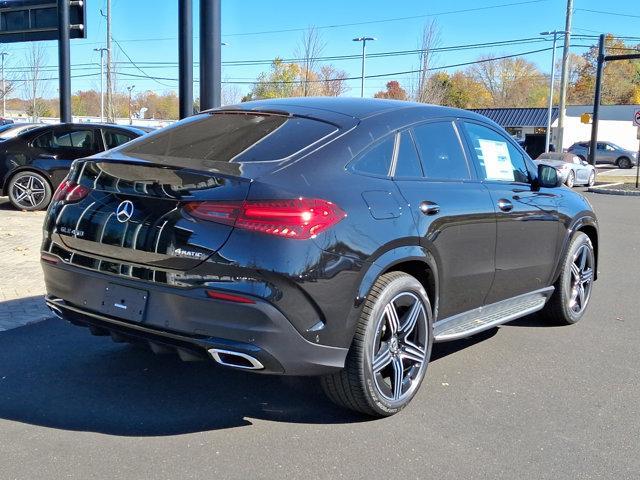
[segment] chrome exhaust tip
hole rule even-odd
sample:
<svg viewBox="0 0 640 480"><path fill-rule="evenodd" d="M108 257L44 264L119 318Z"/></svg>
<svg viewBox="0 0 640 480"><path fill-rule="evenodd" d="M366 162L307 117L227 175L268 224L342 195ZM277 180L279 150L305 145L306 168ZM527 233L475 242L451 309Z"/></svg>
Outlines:
<svg viewBox="0 0 640 480"><path fill-rule="evenodd" d="M263 364L255 358L247 354L241 352L237 352L221 349L213 348L208 350L214 360L218 363L225 366L248 370L257 370L264 369Z"/></svg>
<svg viewBox="0 0 640 480"><path fill-rule="evenodd" d="M47 304L48 307L53 314L58 318L64 320L64 318L61 309L53 305L49 304Z"/></svg>

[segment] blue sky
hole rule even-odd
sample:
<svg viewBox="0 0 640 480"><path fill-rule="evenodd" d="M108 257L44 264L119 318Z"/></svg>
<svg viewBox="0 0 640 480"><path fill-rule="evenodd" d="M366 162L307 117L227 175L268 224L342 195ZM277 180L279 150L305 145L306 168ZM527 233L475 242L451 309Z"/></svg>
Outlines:
<svg viewBox="0 0 640 480"><path fill-rule="evenodd" d="M480 8L521 2L526 0L459 0L455 2L440 0L423 1L341 0L306 1L296 0L223 0L223 41L230 45L223 47L223 61L272 59L277 56L292 57L302 32L256 33L274 30L303 29L310 25L322 27L349 23L387 21L354 26L343 26L319 29L326 44L323 54L328 56L358 54L361 46L351 41L352 37L364 35L378 37L368 48L369 53L416 49L422 26L433 17L437 19L441 32L441 45L446 46L535 37L543 30L564 29L565 0L533 0L525 4L478 10ZM177 0L112 0L113 20L113 36L134 62L177 62ZM575 0L574 33L594 35L601 32L612 32L619 35L640 36L640 17L635 0L620 0L604 3L599 0ZM74 68L73 75L94 75L72 79L72 91L99 87L99 54L92 49L104 46L106 26L100 12L106 5L106 0L86 0L88 7L88 39L71 41L71 65L92 64ZM481 55L511 54L544 48L547 44L504 46L438 54L436 62L440 66L476 60ZM416 55L368 59L366 73L371 75L410 70L417 67ZM135 91L148 90L164 91L177 89L177 82L119 76L118 87L123 90L128 85L136 85ZM230 81L251 81L269 66L223 66L223 78ZM22 74L10 70L24 66L24 56L28 48L27 44L8 44L4 47L11 55L7 60L7 78L21 78ZM177 79L177 64L168 66L140 65L145 74ZM394 79L407 83L407 76L367 79L366 96L383 88L386 81ZM356 59L332 62L337 67L343 69L351 76L359 76L360 62ZM52 71L46 74L56 78L56 42L43 42ZM525 57L548 72L550 64L550 52L543 52ZM351 95L359 95L359 80L349 81ZM198 1L194 0L194 29L198 36ZM47 89L48 96L56 96L57 82L51 81ZM115 60L128 60L114 43ZM141 75L140 71L128 66L121 72ZM591 12L586 10L604 11L630 15L622 16ZM250 85L237 85L241 93L248 92ZM197 58L197 38L194 42L195 62ZM392 19L412 16L422 17L397 20ZM585 48L575 48L576 53L583 53ZM455 13L466 8L475 10Z"/></svg>

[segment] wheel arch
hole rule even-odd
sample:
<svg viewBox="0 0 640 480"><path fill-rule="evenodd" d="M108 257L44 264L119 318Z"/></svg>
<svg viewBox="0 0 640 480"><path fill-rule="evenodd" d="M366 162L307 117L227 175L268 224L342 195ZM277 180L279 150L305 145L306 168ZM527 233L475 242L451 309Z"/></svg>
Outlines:
<svg viewBox="0 0 640 480"><path fill-rule="evenodd" d="M615 163L616 166L620 167L620 163L624 158L624 160L628 160L631 164L632 168L633 166L633 162L631 158L627 155L620 155L620 156L616 158Z"/></svg>
<svg viewBox="0 0 640 480"><path fill-rule="evenodd" d="M597 222L593 216L583 216L576 219L568 230L568 232L564 239L560 257L554 273L553 282L554 284L556 282L560 274L562 262L567 252L571 242L576 233L581 232L586 234L590 239L594 249L595 266L594 273L594 280L596 280L598 276L598 270L599 240L598 227Z"/></svg>

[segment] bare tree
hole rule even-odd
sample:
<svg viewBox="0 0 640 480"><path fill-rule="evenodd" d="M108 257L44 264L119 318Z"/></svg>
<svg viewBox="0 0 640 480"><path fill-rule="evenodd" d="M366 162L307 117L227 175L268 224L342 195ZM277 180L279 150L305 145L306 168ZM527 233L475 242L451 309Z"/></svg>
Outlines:
<svg viewBox="0 0 640 480"><path fill-rule="evenodd" d="M322 65L318 74L319 94L325 96L332 96L336 97L348 91L349 87L344 79L348 76L346 71L337 69L332 65Z"/></svg>
<svg viewBox="0 0 640 480"><path fill-rule="evenodd" d="M32 42L25 55L25 65L27 69L24 82L25 96L29 103L28 112L35 123L39 117L43 116L48 109L47 105L42 99L45 93L46 87L46 81L43 80L43 71L47 63L47 57L45 49L40 42Z"/></svg>
<svg viewBox="0 0 640 480"><path fill-rule="evenodd" d="M444 98L444 92L439 83L434 81L431 71L436 63L436 53L433 51L440 46L441 42L440 29L436 20L432 20L424 25L421 37L419 41L419 60L420 70L417 77L414 96L415 100L424 103L441 104Z"/></svg>
<svg viewBox="0 0 640 480"><path fill-rule="evenodd" d="M326 45L316 27L310 26L303 34L296 48L295 55L299 60L300 67L302 71L302 90L303 96L309 96L311 92L310 80L311 81L318 64L318 57L320 57Z"/></svg>
<svg viewBox="0 0 640 480"><path fill-rule="evenodd" d="M223 106L228 105L239 103L242 96L238 85L234 84L223 84L221 91L222 102L221 102Z"/></svg>

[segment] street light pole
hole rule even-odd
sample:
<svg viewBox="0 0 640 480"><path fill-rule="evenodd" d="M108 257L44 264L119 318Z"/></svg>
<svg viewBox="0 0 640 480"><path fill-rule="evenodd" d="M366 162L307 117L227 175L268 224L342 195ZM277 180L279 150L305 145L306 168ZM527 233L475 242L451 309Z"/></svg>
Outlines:
<svg viewBox="0 0 640 480"><path fill-rule="evenodd" d="M101 122L104 122L104 53L108 50L105 48L97 48L93 50L99 52L100 52L100 98L101 96L100 110Z"/></svg>
<svg viewBox="0 0 640 480"><path fill-rule="evenodd" d="M126 87L128 91L128 108L129 124L132 125L132 115L131 108L132 106L131 101L132 95L132 91L135 87L135 85L131 85L131 86Z"/></svg>
<svg viewBox="0 0 640 480"><path fill-rule="evenodd" d="M1 60L1 64L2 86L2 118L5 118L6 114L6 94L5 69L4 71L5 63L5 57L10 54L7 52L0 52Z"/></svg>
<svg viewBox="0 0 640 480"><path fill-rule="evenodd" d="M558 121L557 150L563 152L564 127L566 112L566 102L568 82L568 71L569 63L570 43L571 29L573 10L573 0L567 0L566 21L564 32L564 41L560 87L559 114Z"/></svg>
<svg viewBox="0 0 640 480"><path fill-rule="evenodd" d="M355 42L362 42L362 54L361 77L361 97L364 97L365 69L366 53L366 41L374 41L377 39L373 37L358 37L351 39Z"/></svg>
<svg viewBox="0 0 640 480"><path fill-rule="evenodd" d="M541 32L540 35L544 36L553 35L553 44L552 53L551 70L550 83L547 118L547 125L545 143L545 153L548 153L550 149L551 131L554 87L555 81L555 56L557 44L557 35L566 33L563 31L559 31L555 30L553 31Z"/></svg>

